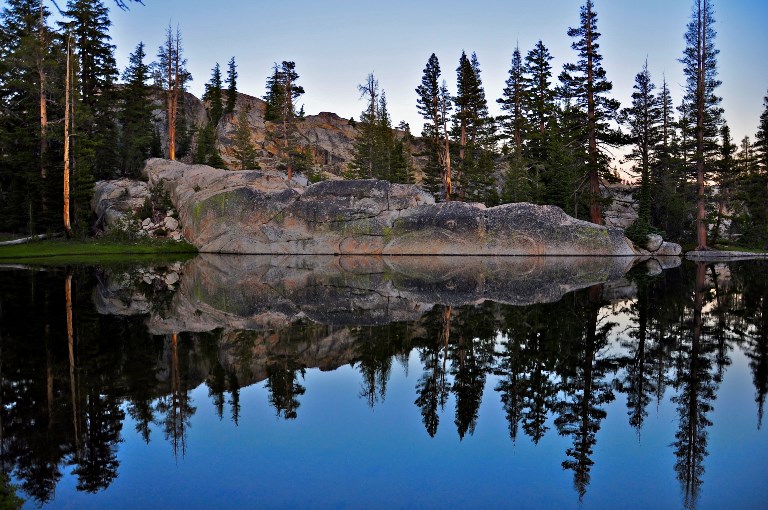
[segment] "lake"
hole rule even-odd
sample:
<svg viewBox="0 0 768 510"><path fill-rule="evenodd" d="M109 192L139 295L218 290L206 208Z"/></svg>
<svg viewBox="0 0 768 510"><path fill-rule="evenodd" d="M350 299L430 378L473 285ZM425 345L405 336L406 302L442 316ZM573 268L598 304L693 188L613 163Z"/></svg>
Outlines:
<svg viewBox="0 0 768 510"><path fill-rule="evenodd" d="M765 396L768 391L768 261L707 264L673 260L645 262L630 268L628 259L559 257L281 257L200 255L191 260L140 265L0 266L0 464L28 508L740 508L764 508L768 497L768 432L763 425Z"/></svg>

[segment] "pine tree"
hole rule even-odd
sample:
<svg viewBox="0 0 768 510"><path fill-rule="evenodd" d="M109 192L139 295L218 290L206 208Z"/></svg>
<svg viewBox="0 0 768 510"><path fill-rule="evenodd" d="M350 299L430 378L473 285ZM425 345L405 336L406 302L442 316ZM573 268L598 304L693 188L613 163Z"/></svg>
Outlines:
<svg viewBox="0 0 768 510"><path fill-rule="evenodd" d="M761 115L754 145L754 149L758 159L758 164L761 172L768 173L768 94L764 98L764 110Z"/></svg>
<svg viewBox="0 0 768 510"><path fill-rule="evenodd" d="M712 244L716 245L719 239L721 228L726 217L726 209L731 201L735 186L739 178L737 173L739 169L735 157L737 147L733 142L728 124L723 123L720 130L720 136L721 140L720 149L720 157L714 177L714 181L717 187L715 219L712 236Z"/></svg>
<svg viewBox="0 0 768 510"><path fill-rule="evenodd" d="M629 128L629 134L633 144L631 151L626 158L639 164L640 184L639 211L634 229L639 240L649 233L652 221L652 198L651 194L652 188L651 168L654 164L654 149L661 140L661 129L663 122L663 113L658 96L654 92L655 86L652 82L646 61L641 72L636 75L631 107L622 110L621 119Z"/></svg>
<svg viewBox="0 0 768 510"><path fill-rule="evenodd" d="M111 26L108 9L101 0L69 0L65 14L69 21L63 25L71 35L77 54L77 61L80 120L75 127L84 135L79 137L74 152L78 155L80 171L86 166L99 178L107 178L112 176L119 163L118 153L115 149L118 145L118 130L114 119L113 108L117 98L113 85L118 75L114 54L115 46L110 43L109 30Z"/></svg>
<svg viewBox="0 0 768 510"><path fill-rule="evenodd" d="M241 170L259 168L255 161L256 155L256 150L250 139L251 135L251 128L249 122L248 115L250 109L248 107L240 109L237 116L237 126L233 137L232 146L234 156L239 161Z"/></svg>
<svg viewBox="0 0 768 510"><path fill-rule="evenodd" d="M126 82L122 94L122 108L119 115L120 123L122 127L120 147L120 165L122 176L136 177L144 161L150 156L154 132L152 123L153 107L147 82L150 78L150 66L144 62L146 56L143 43L139 43L134 51L129 57L129 64L123 74L122 79Z"/></svg>
<svg viewBox="0 0 768 510"><path fill-rule="evenodd" d="M237 66L235 62L235 57L233 56L229 61L226 81L227 85L227 98L224 110L225 113L233 113L236 104L237 94L237 87L236 82L238 75L237 70Z"/></svg>
<svg viewBox="0 0 768 510"><path fill-rule="evenodd" d="M695 146L694 161L696 166L697 198L696 223L696 235L697 249L707 249L707 230L705 214L705 187L707 159L717 147L716 140L723 110L719 106L721 99L714 94L721 82L716 79L717 71L716 57L719 52L714 45L715 34L712 0L694 0L693 12L685 35L686 47L681 61L684 65L686 84L684 100L684 111L694 129Z"/></svg>
<svg viewBox="0 0 768 510"><path fill-rule="evenodd" d="M580 26L568 30L568 36L576 39L572 44L572 48L578 52L579 59L577 63L566 64L559 78L564 87L570 89L570 93L584 114L584 140L587 150L587 176L589 184L590 219L593 223L602 224L600 181L601 174L609 173L607 160L600 151L600 145L607 143L615 143L616 139L609 127L609 122L616 120L619 103L606 95L612 90L612 83L606 79L606 73L601 64L603 58L599 51L598 41L600 34L597 30L597 17L592 0L586 0L580 11Z"/></svg>
<svg viewBox="0 0 768 510"><path fill-rule="evenodd" d="M428 161L425 171L423 186L436 197L440 197L445 201L449 201L451 194L451 166L448 135L447 131L448 115L452 107L451 98L444 80L441 87L439 79L441 74L438 58L432 53L423 72L421 83L416 89L417 96L417 109L425 121L421 135L427 140L427 151Z"/></svg>
<svg viewBox="0 0 768 510"><path fill-rule="evenodd" d="M458 145L458 163L457 178L459 199L486 203L488 205L495 205L498 201L493 174L494 123L489 114L477 56L473 53L471 59L467 58L466 53L462 52L457 70L457 93L454 99L456 110L453 121L453 136Z"/></svg>
<svg viewBox="0 0 768 510"><path fill-rule="evenodd" d="M181 33L178 27L174 32L169 24L166 31L164 44L158 48L158 60L154 65L159 83L166 95L166 123L168 135L168 159L175 160L177 156L177 131L182 127L180 134L185 135L185 121L182 107L180 116L179 111L187 83L191 81L192 77L186 67L188 61L183 56L183 49L181 43Z"/></svg>
<svg viewBox="0 0 768 510"><path fill-rule="evenodd" d="M379 173L377 147L378 129L377 120L378 104L380 96L378 82L373 73L369 73L364 83L359 85L360 98L366 100L366 109L361 113L357 127L357 133L354 143L354 154L351 166L355 178L372 178Z"/></svg>
<svg viewBox="0 0 768 510"><path fill-rule="evenodd" d="M209 115L210 120L215 130L224 112L224 106L222 100L222 81L220 67L217 62L212 70L211 80L205 86L205 92L202 100L208 103Z"/></svg>
<svg viewBox="0 0 768 510"><path fill-rule="evenodd" d="M519 159L522 155L523 140L527 132L523 108L526 101L522 59L519 47L514 50L508 78L505 82L506 86L503 90L503 97L497 100L505 114L496 118L501 122L503 132L502 137L511 141L514 156Z"/></svg>
<svg viewBox="0 0 768 510"><path fill-rule="evenodd" d="M529 200L542 204L546 193L543 182L546 177L542 173L551 170L550 159L547 149L552 142L554 118L557 110L555 89L551 86L552 68L550 62L553 58L541 40L526 55L523 69L524 91L522 97L525 123L529 128L523 154L526 163L529 167L528 172L523 172L523 162L516 163L510 170L510 177L517 175L528 183L519 195L521 199ZM517 186L523 186L526 182L522 182Z"/></svg>
<svg viewBox="0 0 768 510"><path fill-rule="evenodd" d="M300 165L305 165L306 152L299 149L296 145L295 137L296 125L296 100L305 93L304 88L296 83L299 77L295 69L295 63L291 61L283 61L279 66L276 62L273 68L273 73L267 80L267 93L265 97L266 105L265 119L277 123L278 139L278 156L286 163L288 180L292 179L292 173L295 166Z"/></svg>
<svg viewBox="0 0 768 510"><path fill-rule="evenodd" d="M48 26L49 10L37 0L11 0L6 2L0 15L0 230L33 233L60 226L62 197L61 164L62 158L60 129L63 113L64 58L63 39Z"/></svg>

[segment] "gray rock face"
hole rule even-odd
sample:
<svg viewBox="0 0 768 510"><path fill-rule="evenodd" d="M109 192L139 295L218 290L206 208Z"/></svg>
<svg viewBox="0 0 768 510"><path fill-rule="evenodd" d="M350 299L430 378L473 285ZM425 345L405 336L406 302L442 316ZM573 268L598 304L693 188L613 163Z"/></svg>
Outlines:
<svg viewBox="0 0 768 510"><path fill-rule="evenodd" d="M251 254L373 254L396 255L438 254L447 255L576 255L635 256L635 251L620 229L599 226L572 218L556 207L527 204L510 204L487 209L481 205L456 202L435 204L433 198L415 186L394 184L377 180L327 181L309 185L301 175L288 183L284 174L276 171L228 171L152 158L144 168L151 187L161 182L170 193L181 220L184 237L204 252Z"/></svg>
<svg viewBox="0 0 768 510"><path fill-rule="evenodd" d="M149 195L148 187L146 182L127 179L121 179L110 181L98 181L94 187L94 195L90 206L97 216L97 223L101 223L107 226L111 226L126 218L128 214L139 209Z"/></svg>
<svg viewBox="0 0 768 510"><path fill-rule="evenodd" d="M663 238L659 235L655 234L651 234L647 236L647 239L645 249L651 252L656 252L661 247L663 243Z"/></svg>

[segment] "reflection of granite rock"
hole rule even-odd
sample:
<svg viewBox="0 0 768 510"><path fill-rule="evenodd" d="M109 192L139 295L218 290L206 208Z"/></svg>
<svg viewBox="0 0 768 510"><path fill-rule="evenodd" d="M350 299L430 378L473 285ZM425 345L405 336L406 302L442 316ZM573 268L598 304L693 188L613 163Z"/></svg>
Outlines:
<svg viewBox="0 0 768 510"><path fill-rule="evenodd" d="M557 207L520 203L487 208L481 205L456 202L436 204L430 196L415 186L395 184L377 180L327 181L311 185L298 176L289 183L284 175L276 171L228 171L158 159L150 159L144 169L151 186L162 182L169 191L179 213L185 237L203 252L274 254L497 255L595 255L632 256L637 254L621 229L605 227L572 218Z"/></svg>
<svg viewBox="0 0 768 510"><path fill-rule="evenodd" d="M488 300L517 305L557 301L566 293L592 285L620 279L634 260L629 258L531 257L425 257L241 256L204 254L185 264L176 294L163 318L154 314L149 320L150 331L156 334L187 331L208 331L219 328L255 330L259 331L283 327L303 319L327 325L366 324L385 324L395 321L415 320L436 304L459 306Z"/></svg>

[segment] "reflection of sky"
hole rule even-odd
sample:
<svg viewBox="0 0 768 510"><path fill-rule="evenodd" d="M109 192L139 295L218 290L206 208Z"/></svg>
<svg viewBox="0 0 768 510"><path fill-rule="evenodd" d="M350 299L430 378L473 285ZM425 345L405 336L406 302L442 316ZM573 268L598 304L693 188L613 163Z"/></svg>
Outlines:
<svg viewBox="0 0 768 510"><path fill-rule="evenodd" d="M74 478L67 476L58 487L54 506L69 508L310 508L502 508L578 508L578 498L572 486L572 472L560 468L573 439L559 436L550 418L548 433L536 447L520 430L516 445L510 439L494 376L488 378L476 431L459 442L453 421L455 403L452 396L442 414L437 436L431 439L423 428L414 389L422 371L418 356L413 350L407 372L395 361L385 401L371 410L359 395L361 379L356 369L346 365L331 373L308 369L303 383L306 387L296 421L285 421L276 417L263 383L241 390L242 414L237 428L226 417L220 421L203 385L192 391L193 405L199 407L189 431L187 457L174 459L171 448L155 425L150 445L146 447L128 418L123 426L119 477L106 492L90 495L74 492ZM641 435L628 425L625 398L620 394L606 409L609 415L598 432L591 477L583 508L680 508L682 499L673 468L674 456L670 446L679 422L669 389L659 409L653 401ZM698 508L751 508L768 500L764 463L768 448L767 431L757 431L754 389L746 357L738 350L732 353L733 364L728 368L709 419L709 456L703 461L706 471Z"/></svg>

